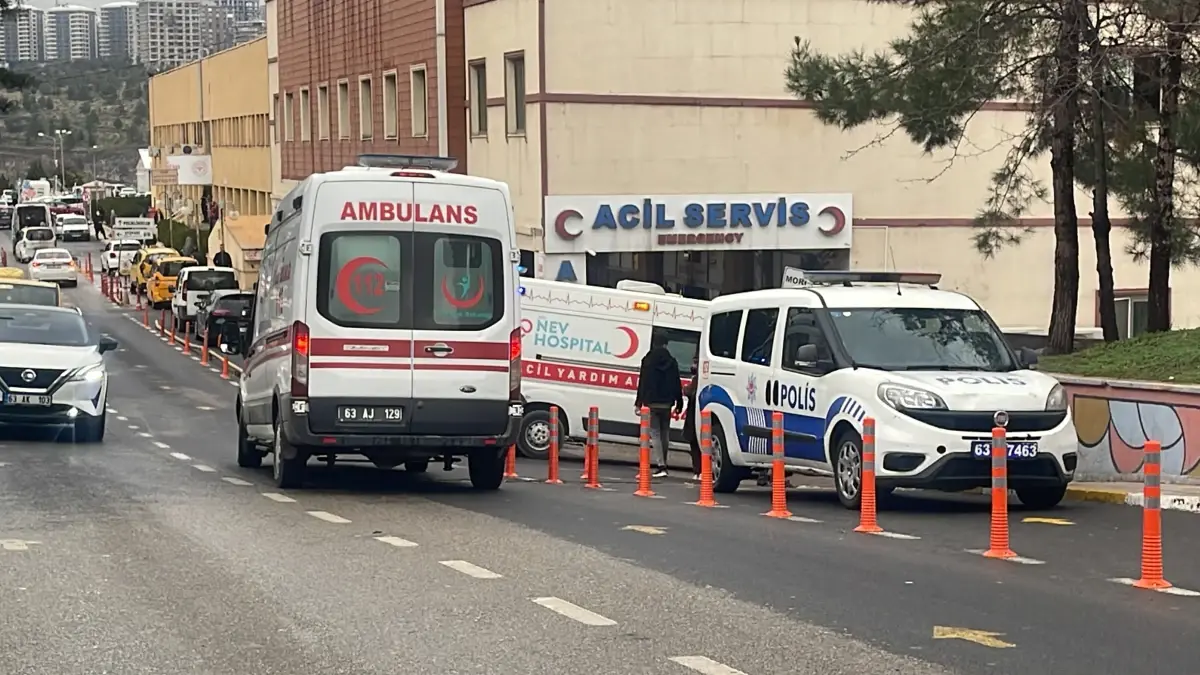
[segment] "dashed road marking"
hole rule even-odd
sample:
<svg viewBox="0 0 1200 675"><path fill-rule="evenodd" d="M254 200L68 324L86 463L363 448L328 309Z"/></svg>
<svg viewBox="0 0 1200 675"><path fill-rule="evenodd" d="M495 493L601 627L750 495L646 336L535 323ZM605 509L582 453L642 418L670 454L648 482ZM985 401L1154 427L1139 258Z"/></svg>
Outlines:
<svg viewBox="0 0 1200 675"><path fill-rule="evenodd" d="M884 531L879 532L872 532L871 535L900 540L919 540L920 536L910 535L896 532Z"/></svg>
<svg viewBox="0 0 1200 675"><path fill-rule="evenodd" d="M474 578L483 579L498 579L503 577L501 575L463 560L447 560L445 561L439 561L440 564Z"/></svg>
<svg viewBox="0 0 1200 675"><path fill-rule="evenodd" d="M159 441L154 441L153 444L160 449L168 449L171 447L167 444Z"/></svg>
<svg viewBox="0 0 1200 675"><path fill-rule="evenodd" d="M106 412L110 414L117 414L117 410L110 408L106 408Z"/></svg>
<svg viewBox="0 0 1200 675"><path fill-rule="evenodd" d="M173 389L172 388L171 386L164 385L160 385L160 389L165 391L169 391Z"/></svg>
<svg viewBox="0 0 1200 675"><path fill-rule="evenodd" d="M323 521L335 524L348 524L352 522L350 520L325 511L307 511L306 514Z"/></svg>
<svg viewBox="0 0 1200 675"><path fill-rule="evenodd" d="M375 540L400 548L406 548L417 547L418 543L395 536L376 536Z"/></svg>
<svg viewBox="0 0 1200 675"><path fill-rule="evenodd" d="M742 671L738 670L703 656L679 656L668 659L677 664L694 671L703 675L747 675Z"/></svg>
<svg viewBox="0 0 1200 675"><path fill-rule="evenodd" d="M211 411L215 410L215 408L208 406L197 406L197 409L203 411Z"/></svg>
<svg viewBox="0 0 1200 675"><path fill-rule="evenodd" d="M141 437L146 438L151 438L152 434L145 432L140 432L137 434Z"/></svg>
<svg viewBox="0 0 1200 675"><path fill-rule="evenodd" d="M1158 592L1171 595L1189 597L1200 597L1200 592L1192 590L1171 586L1159 589L1148 589ZM1137 580L1129 578L1113 578L1108 581L1133 587Z"/></svg>
<svg viewBox="0 0 1200 675"><path fill-rule="evenodd" d="M119 416L116 418L120 421L128 421L128 418L124 416Z"/></svg>
<svg viewBox="0 0 1200 675"><path fill-rule="evenodd" d="M217 471L212 467L201 464L197 464L192 467L202 472L209 473L214 473Z"/></svg>
<svg viewBox="0 0 1200 675"><path fill-rule="evenodd" d="M136 425L128 425L128 428L131 430L136 430L140 429L140 426Z"/></svg>
<svg viewBox="0 0 1200 675"><path fill-rule="evenodd" d="M183 461L190 461L191 457L185 454L177 452L171 452L170 456L178 460Z"/></svg>
<svg viewBox="0 0 1200 675"><path fill-rule="evenodd" d="M1045 564L1045 561L1019 556L1013 556L1015 557L1003 558L996 558L994 559L1017 564L1028 565L1041 565ZM987 552L985 550L973 549L966 552L982 556Z"/></svg>
<svg viewBox="0 0 1200 675"><path fill-rule="evenodd" d="M237 486L250 486L253 484L240 478L232 477L222 477L222 480L230 484Z"/></svg>
<svg viewBox="0 0 1200 675"><path fill-rule="evenodd" d="M567 601L556 597L541 597L531 599L534 603L580 623L590 626L599 627L616 625L617 622Z"/></svg>
<svg viewBox="0 0 1200 675"><path fill-rule="evenodd" d="M273 501L280 503L295 503L296 500L283 494L271 492L272 493L260 493L265 497Z"/></svg>
<svg viewBox="0 0 1200 675"><path fill-rule="evenodd" d="M819 524L824 521L805 517L797 516L789 516L786 520L793 522L812 524Z"/></svg>

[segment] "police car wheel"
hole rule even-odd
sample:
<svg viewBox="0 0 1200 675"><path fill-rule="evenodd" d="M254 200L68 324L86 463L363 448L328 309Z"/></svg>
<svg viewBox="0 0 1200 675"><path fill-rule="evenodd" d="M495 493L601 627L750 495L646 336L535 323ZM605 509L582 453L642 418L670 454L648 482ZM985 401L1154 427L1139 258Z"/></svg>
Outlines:
<svg viewBox="0 0 1200 675"><path fill-rule="evenodd" d="M835 442L834 449L834 482L839 501L847 508L854 509L859 508L861 497L862 443L861 437L853 431L847 431L840 435Z"/></svg>
<svg viewBox="0 0 1200 675"><path fill-rule="evenodd" d="M714 491L718 493L734 493L739 487L741 482L750 474L746 468L733 465L726 448L725 441L726 437L720 422L714 419L712 423L711 438L711 461Z"/></svg>
<svg viewBox="0 0 1200 675"><path fill-rule="evenodd" d="M1049 509L1057 506L1065 497L1068 484L1064 484L1052 486L1036 486L1015 488L1016 495L1023 505L1032 509Z"/></svg>

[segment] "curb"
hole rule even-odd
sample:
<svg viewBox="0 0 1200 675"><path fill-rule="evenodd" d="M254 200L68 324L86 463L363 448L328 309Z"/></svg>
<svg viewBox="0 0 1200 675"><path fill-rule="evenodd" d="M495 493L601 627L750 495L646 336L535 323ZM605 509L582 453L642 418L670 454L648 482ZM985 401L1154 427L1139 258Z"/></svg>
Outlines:
<svg viewBox="0 0 1200 675"><path fill-rule="evenodd" d="M1073 501L1078 501L1140 507L1144 505L1144 498L1142 492L1130 492L1120 489L1097 487L1068 486L1065 499ZM1200 495L1162 495L1161 500L1161 509L1169 510L1200 514ZM968 494L979 494L986 495L990 494L990 488L980 488L967 491Z"/></svg>
<svg viewBox="0 0 1200 675"><path fill-rule="evenodd" d="M150 327L146 329L155 335L158 335L162 325L158 319L154 319ZM238 373L242 373L242 368L231 359L227 359L230 371ZM218 360L226 357L218 351L210 350L210 358ZM199 354L202 348L200 345L192 344L188 355L193 351ZM182 338L179 338L176 345L181 352L184 348Z"/></svg>

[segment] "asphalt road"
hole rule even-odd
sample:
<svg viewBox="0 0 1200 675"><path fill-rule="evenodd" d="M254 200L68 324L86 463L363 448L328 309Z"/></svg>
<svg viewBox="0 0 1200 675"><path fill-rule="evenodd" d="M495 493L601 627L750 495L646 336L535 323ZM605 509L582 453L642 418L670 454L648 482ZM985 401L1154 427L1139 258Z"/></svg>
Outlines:
<svg viewBox="0 0 1200 675"><path fill-rule="evenodd" d="M545 485L545 463L520 461L520 479L489 495L471 492L462 470L414 476L350 464L314 469L308 489L281 494L269 486L269 469L245 471L234 464L233 385L186 357L86 287L66 292L100 330L122 341L111 357L110 433L102 446L84 447L23 436L0 436L0 503L8 516L0 527L0 603L0 648L12 673L426 673L553 674L581 669L606 675L707 673L759 675L926 674L1194 672L1200 649L1188 636L1200 628L1200 598L1134 590L1109 579L1138 576L1139 510L1127 507L1073 503L1046 513L1013 509L1013 549L1040 565L992 561L966 551L987 548L987 507L983 498L906 493L889 500L879 518L886 529L918 539L853 534L856 515L841 508L818 480L797 479L790 510L812 522L765 519L770 495L757 487L720 498L724 509L695 508L696 486L677 478L655 485L661 499L634 498L632 468L608 463L600 471L607 490L587 491L577 484L578 468L564 469L565 486ZM1180 587L1200 590L1200 517L1167 511L1164 515L1167 576Z"/></svg>

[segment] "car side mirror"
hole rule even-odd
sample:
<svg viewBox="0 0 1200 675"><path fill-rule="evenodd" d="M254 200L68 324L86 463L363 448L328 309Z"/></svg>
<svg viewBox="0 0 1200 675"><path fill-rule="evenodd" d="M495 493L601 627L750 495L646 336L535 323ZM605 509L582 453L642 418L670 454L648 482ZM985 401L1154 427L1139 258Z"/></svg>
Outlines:
<svg viewBox="0 0 1200 675"><path fill-rule="evenodd" d="M98 344L98 350L100 354L115 350L119 347L119 342L110 336L105 335L100 337Z"/></svg>
<svg viewBox="0 0 1200 675"><path fill-rule="evenodd" d="M1018 352L1018 359L1020 360L1021 364L1027 367L1032 367L1038 365L1038 355L1036 351L1027 347L1022 347Z"/></svg>
<svg viewBox="0 0 1200 675"><path fill-rule="evenodd" d="M806 344L797 348L792 361L797 365L807 365L816 363L818 359L818 347L814 344Z"/></svg>

